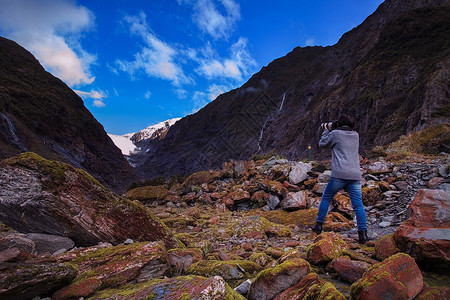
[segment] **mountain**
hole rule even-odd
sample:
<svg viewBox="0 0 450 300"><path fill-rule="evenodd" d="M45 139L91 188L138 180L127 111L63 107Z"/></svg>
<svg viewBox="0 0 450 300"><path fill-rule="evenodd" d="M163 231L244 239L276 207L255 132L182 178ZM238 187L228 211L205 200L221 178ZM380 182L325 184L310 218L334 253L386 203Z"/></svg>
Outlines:
<svg viewBox="0 0 450 300"><path fill-rule="evenodd" d="M134 143L138 143L144 140L153 139L159 139L164 138L168 131L171 126L181 119L182 118L173 118L150 126L134 134L131 138L131 139Z"/></svg>
<svg viewBox="0 0 450 300"><path fill-rule="evenodd" d="M46 72L33 55L13 41L0 37L0 160L6 158L14 156L22 152L34 152L45 158L65 162L87 171L95 177L103 184L117 191L121 191L132 181L136 181L139 177L137 173L127 162L121 153L108 136L103 127L92 115L84 105L83 100L64 83L57 78Z"/></svg>
<svg viewBox="0 0 450 300"><path fill-rule="evenodd" d="M132 166L136 166L141 162L143 157L145 158L148 149L145 147L149 140L159 140L164 138L168 131L171 126L177 122L181 118L173 118L150 126L136 133L129 133L124 135L120 135L108 134L116 146L121 150L123 155L125 156Z"/></svg>
<svg viewBox="0 0 450 300"><path fill-rule="evenodd" d="M198 170L220 168L223 162L232 159L247 159L253 155L274 152L282 154L291 159L307 158L309 144L313 158L322 158L330 154L317 148L319 123L335 120L340 112L353 113L357 120L357 129L360 134L361 152L392 142L402 136L437 124L450 122L449 88L448 83L450 68L450 9L449 0L387 0L360 25L343 35L337 44L327 47L297 47L285 56L275 60L250 78L242 87L221 95L198 112L182 119L171 127L164 139L149 141L146 146L150 154L137 168L148 177L160 175L185 174Z"/></svg>

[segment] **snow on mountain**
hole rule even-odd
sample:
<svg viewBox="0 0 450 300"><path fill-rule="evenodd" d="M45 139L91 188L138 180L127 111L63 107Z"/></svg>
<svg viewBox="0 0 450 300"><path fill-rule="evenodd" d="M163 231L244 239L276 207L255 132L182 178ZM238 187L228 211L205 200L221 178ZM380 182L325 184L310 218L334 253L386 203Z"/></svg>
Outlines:
<svg viewBox="0 0 450 300"><path fill-rule="evenodd" d="M151 138L158 138L166 133L169 128L179 120L182 118L173 118L148 127L140 131L134 135L131 139L135 142L139 142L139 141Z"/></svg>
<svg viewBox="0 0 450 300"><path fill-rule="evenodd" d="M153 138L159 138L162 136L164 136L168 129L177 121L182 118L173 118L150 126L136 133L129 133L124 135L120 135L108 134L116 146L121 150L124 155L128 156L133 154L140 150L135 144L143 140Z"/></svg>
<svg viewBox="0 0 450 300"><path fill-rule="evenodd" d="M131 139L131 137L136 133L129 133L124 135L119 136L121 135L108 134L109 136L117 147L122 151L123 155L129 155L134 151L136 147Z"/></svg>

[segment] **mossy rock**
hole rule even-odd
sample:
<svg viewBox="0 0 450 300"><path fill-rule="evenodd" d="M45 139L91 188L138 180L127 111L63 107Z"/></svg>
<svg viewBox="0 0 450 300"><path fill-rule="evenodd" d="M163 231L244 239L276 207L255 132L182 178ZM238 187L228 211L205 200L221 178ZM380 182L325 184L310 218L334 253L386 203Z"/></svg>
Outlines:
<svg viewBox="0 0 450 300"><path fill-rule="evenodd" d="M261 253L253 253L249 258L249 260L256 263L262 267L266 266L269 262L273 261L271 257L265 253L263 252L259 252Z"/></svg>
<svg viewBox="0 0 450 300"><path fill-rule="evenodd" d="M286 226L279 224L273 223L269 221L265 218L260 216L255 215L251 215L242 218L227 227L227 231L230 236L242 237L253 233L258 232L268 237L272 236L283 237L292 237L292 231Z"/></svg>
<svg viewBox="0 0 450 300"><path fill-rule="evenodd" d="M394 233L384 236L375 242L375 257L379 260L383 260L395 254L400 252L400 250L396 244L394 238Z"/></svg>
<svg viewBox="0 0 450 300"><path fill-rule="evenodd" d="M264 299L272 299L283 291L296 284L305 276L311 272L311 268L309 264L306 260L297 258L288 260L272 268L265 269L258 274L251 284L247 299L255 300Z"/></svg>
<svg viewBox="0 0 450 300"><path fill-rule="evenodd" d="M252 278L255 274L261 270L261 266L256 263L246 260L231 260L227 261L213 260L202 260L192 265L185 273L192 275L197 275L207 277L220 276L227 281L230 285L234 286L240 281Z"/></svg>
<svg viewBox="0 0 450 300"><path fill-rule="evenodd" d="M210 251L211 245L211 241L209 240L200 240L202 241L193 242L188 245L189 248L198 248L202 250L204 255L208 254Z"/></svg>
<svg viewBox="0 0 450 300"><path fill-rule="evenodd" d="M164 185L159 185L157 186L148 186L138 187L133 189L126 192L126 196L128 199L135 200L143 201L162 200L168 195L168 191Z"/></svg>
<svg viewBox="0 0 450 300"><path fill-rule="evenodd" d="M111 289L100 292L88 299L93 300L110 299L108 300L135 299L162 300L178 300L203 299L246 300L236 292L219 276L208 278L197 276L178 276L178 277L163 279L156 279L137 284L129 284L116 289Z"/></svg>
<svg viewBox="0 0 450 300"><path fill-rule="evenodd" d="M321 264L326 263L342 255L349 247L339 234L331 232L323 232L315 239L314 243L309 246L306 251L308 261L314 264Z"/></svg>
<svg viewBox="0 0 450 300"><path fill-rule="evenodd" d="M0 167L5 174L9 184L2 188L2 192L9 194L8 201L0 201L0 215L3 222L7 225L20 232L26 232L45 233L70 237L77 246L89 246L104 242L115 244L120 244L128 238L138 241L150 241L163 240L168 249L182 246L169 229L145 207L139 203L125 199L104 187L85 171L77 169L70 165L60 162L47 160L33 153L23 153L15 157L2 161ZM26 184L29 189L17 188L18 185Z"/></svg>
<svg viewBox="0 0 450 300"><path fill-rule="evenodd" d="M342 300L347 299L337 290L335 286L328 282L324 280L320 279L316 273L310 273L301 279L299 283L282 292L282 293L277 296L277 300L305 299L319 299Z"/></svg>
<svg viewBox="0 0 450 300"><path fill-rule="evenodd" d="M48 160L42 157L35 153L31 152L25 152L13 157L4 160L0 163L0 167L4 165L16 166L20 166L37 170L45 175L49 175L51 177L51 181L46 182L49 184L57 186L63 183L66 184L70 182L70 178L66 178L66 171L69 170L77 173L88 182L92 182L95 185L105 189L97 180L84 170L74 168L74 167L68 164L57 161Z"/></svg>
<svg viewBox="0 0 450 300"><path fill-rule="evenodd" d="M58 258L62 260L69 259L72 263L78 267L79 272L73 283L58 292L58 296L62 299L67 299L63 297L87 297L97 290L113 287L129 282L138 281L138 282L163 276L170 276L170 270L165 247L162 242L141 242L128 245L122 245L97 249L95 247L83 249L65 254Z"/></svg>
<svg viewBox="0 0 450 300"><path fill-rule="evenodd" d="M264 212L261 213L261 216L265 217L269 221L287 226L290 225L295 225L301 228L305 228L313 226L315 222L317 215L318 210L314 208L308 209L289 212L281 210L276 210Z"/></svg>

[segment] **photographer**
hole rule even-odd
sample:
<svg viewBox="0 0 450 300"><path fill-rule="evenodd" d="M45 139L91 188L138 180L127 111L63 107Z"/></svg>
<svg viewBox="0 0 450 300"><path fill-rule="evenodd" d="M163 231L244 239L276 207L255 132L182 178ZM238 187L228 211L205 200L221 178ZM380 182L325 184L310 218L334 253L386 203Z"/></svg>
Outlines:
<svg viewBox="0 0 450 300"><path fill-rule="evenodd" d="M322 233L322 228L330 203L337 192L342 189L346 190L350 197L352 206L356 214L359 242L360 244L364 244L368 241L365 210L362 202L361 189L361 175L358 152L359 144L359 137L358 132L354 131L355 121L353 117L345 114L341 114L336 122L324 123L320 126L323 131L318 147L332 149L332 170L330 179L322 196L315 226L311 229L317 234Z"/></svg>

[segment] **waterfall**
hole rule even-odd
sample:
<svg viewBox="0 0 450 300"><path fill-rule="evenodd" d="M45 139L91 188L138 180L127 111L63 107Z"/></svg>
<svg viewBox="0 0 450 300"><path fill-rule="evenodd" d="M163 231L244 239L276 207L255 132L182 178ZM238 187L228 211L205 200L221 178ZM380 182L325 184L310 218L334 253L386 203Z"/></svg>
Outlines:
<svg viewBox="0 0 450 300"><path fill-rule="evenodd" d="M261 129L258 141L258 153L261 149L261 143L263 138L264 130L268 121L273 115L267 118L264 124ZM279 113L282 109L285 101L286 96L286 92L284 92L282 96L282 100L279 108L278 111Z"/></svg>
<svg viewBox="0 0 450 300"><path fill-rule="evenodd" d="M7 129L8 129L13 140L10 142L12 142L18 146L18 147L24 151L28 151L28 150L20 141L15 132L15 128L13 122L4 114L0 113L0 117L5 120Z"/></svg>
<svg viewBox="0 0 450 300"><path fill-rule="evenodd" d="M19 142L19 139L15 133L15 129L13 124L11 120L5 115L1 113L0 114L0 115L6 122L8 128L11 134L11 135L16 143Z"/></svg>
<svg viewBox="0 0 450 300"><path fill-rule="evenodd" d="M258 151L260 151L261 147L261 142L263 137L264 129L267 123L267 120L266 120L260 132L260 136L258 142Z"/></svg>
<svg viewBox="0 0 450 300"><path fill-rule="evenodd" d="M280 107L279 106L279 111L281 111L283 107L285 99L286 93L285 91L283 94L283 96L282 101Z"/></svg>

